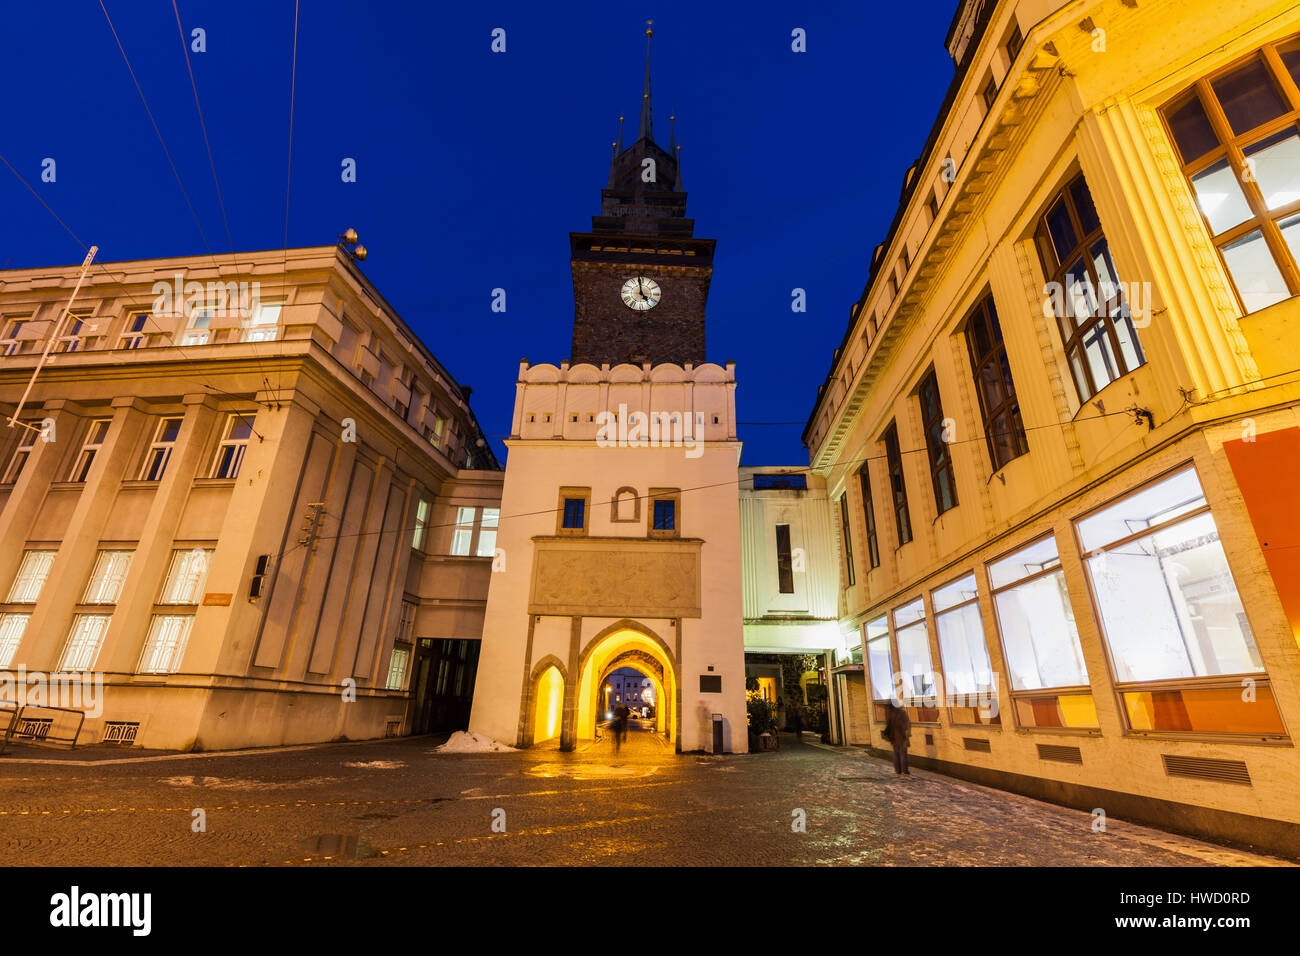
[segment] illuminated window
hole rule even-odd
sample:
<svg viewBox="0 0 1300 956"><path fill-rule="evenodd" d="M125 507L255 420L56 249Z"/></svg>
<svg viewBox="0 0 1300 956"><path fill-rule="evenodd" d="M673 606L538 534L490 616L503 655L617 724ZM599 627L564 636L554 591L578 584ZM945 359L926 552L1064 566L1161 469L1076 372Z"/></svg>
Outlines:
<svg viewBox="0 0 1300 956"><path fill-rule="evenodd" d="M962 578L932 592L932 602L942 664L946 699L954 723L1000 723L994 678L983 629L975 576L968 574Z"/></svg>
<svg viewBox="0 0 1300 956"><path fill-rule="evenodd" d="M1256 686L1267 683L1262 663L1212 515L1194 469L1189 466L1077 521L1076 527L1110 655L1116 683L1124 696L1132 729L1283 734L1283 728L1270 694L1248 703L1242 700L1242 675L1249 677ZM1178 684L1153 691L1148 685L1174 681ZM1141 692L1125 685L1144 684Z"/></svg>
<svg viewBox="0 0 1300 956"><path fill-rule="evenodd" d="M282 303L261 303L250 318L244 333L244 342L254 342L273 341L277 338L278 326L282 310Z"/></svg>
<svg viewBox="0 0 1300 956"><path fill-rule="evenodd" d="M75 614L58 668L61 671L80 671L93 669L111 620L111 614Z"/></svg>
<svg viewBox="0 0 1300 956"><path fill-rule="evenodd" d="M0 668L6 668L10 667L22 640L30 615L26 613L5 613L0 615Z"/></svg>
<svg viewBox="0 0 1300 956"><path fill-rule="evenodd" d="M411 547L415 550L424 551L427 536L430 505L428 501L421 499L417 505L416 515Z"/></svg>
<svg viewBox="0 0 1300 956"><path fill-rule="evenodd" d="M134 554L129 550L100 550L96 562L82 599L81 604L117 604Z"/></svg>
<svg viewBox="0 0 1300 956"><path fill-rule="evenodd" d="M497 531L500 513L498 508L482 508L480 514L479 535L475 554L481 557L491 557L495 556Z"/></svg>
<svg viewBox="0 0 1300 956"><path fill-rule="evenodd" d="M988 565L990 584L1016 713L1023 727L1049 727L1096 728L1098 724L1076 626L1054 536L1048 535ZM1061 693L1031 693L1050 689Z"/></svg>
<svg viewBox="0 0 1300 956"><path fill-rule="evenodd" d="M52 550L29 550L24 552L19 569L8 594L6 603L15 604L33 604L37 602L52 565L56 552Z"/></svg>
<svg viewBox="0 0 1300 956"><path fill-rule="evenodd" d="M903 698L905 704L914 704L919 701L932 701L936 694L936 690L923 602L920 598L893 611L893 620L899 658L899 671L903 680Z"/></svg>
<svg viewBox="0 0 1300 956"><path fill-rule="evenodd" d="M174 550L158 603L166 605L196 605L200 603L207 574L210 567L213 550L200 548Z"/></svg>
<svg viewBox="0 0 1300 956"><path fill-rule="evenodd" d="M238 477L243 458L253 432L252 423L252 413L236 413L228 416L227 422L214 464L212 474L213 478L232 479Z"/></svg>
<svg viewBox="0 0 1300 956"><path fill-rule="evenodd" d="M865 624L865 633L866 653L870 678L872 698L877 702L889 701L893 694L893 669L887 617L881 616Z"/></svg>
<svg viewBox="0 0 1300 956"><path fill-rule="evenodd" d="M404 690L410 653L409 649L404 647L395 647L392 652L386 682L386 690Z"/></svg>
<svg viewBox="0 0 1300 956"><path fill-rule="evenodd" d="M138 673L168 674L178 672L193 625L194 614L160 614L152 616L149 631L138 668Z"/></svg>
<svg viewBox="0 0 1300 956"><path fill-rule="evenodd" d="M458 507L457 516L452 538L451 555L458 556L470 556L475 522L475 509L471 507Z"/></svg>
<svg viewBox="0 0 1300 956"><path fill-rule="evenodd" d="M90 423L82 448L77 458L72 472L69 477L69 481L81 483L86 482L96 457L106 438L111 424L111 419L97 419Z"/></svg>
<svg viewBox="0 0 1300 956"><path fill-rule="evenodd" d="M1300 95L1297 78L1300 73L1300 41L1300 37L1263 47L1247 60L1201 80L1163 109L1164 116L1207 228L1231 278L1244 311L1250 313L1300 293Z"/></svg>
<svg viewBox="0 0 1300 956"><path fill-rule="evenodd" d="M160 420L156 430L140 476L141 480L150 481L161 481L176 442L183 420L179 417L165 417Z"/></svg>
<svg viewBox="0 0 1300 956"><path fill-rule="evenodd" d="M204 345L208 343L210 335L210 325L214 310L210 308L195 309L191 314L186 328L182 335L180 346Z"/></svg>
<svg viewBox="0 0 1300 956"><path fill-rule="evenodd" d="M1082 173L1069 182L1050 205L1038 223L1035 239L1048 280L1049 299L1057 316L1060 335L1081 402L1086 401L1107 385L1146 363L1104 232Z"/></svg>

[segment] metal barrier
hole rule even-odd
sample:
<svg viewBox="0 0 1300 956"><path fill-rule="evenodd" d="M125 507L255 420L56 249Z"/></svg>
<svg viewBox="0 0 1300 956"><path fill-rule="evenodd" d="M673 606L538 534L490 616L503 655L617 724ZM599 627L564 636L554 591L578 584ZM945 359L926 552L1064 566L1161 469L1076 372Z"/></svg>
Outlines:
<svg viewBox="0 0 1300 956"><path fill-rule="evenodd" d="M79 709L44 705L21 705L6 701L0 701L0 713L9 712L10 716L3 736L0 740L0 754L4 754L12 741L16 739L41 744L66 744L71 749L75 749L86 715ZM55 729L56 716L41 716L30 713L42 711L76 715L76 725L69 736L51 734Z"/></svg>

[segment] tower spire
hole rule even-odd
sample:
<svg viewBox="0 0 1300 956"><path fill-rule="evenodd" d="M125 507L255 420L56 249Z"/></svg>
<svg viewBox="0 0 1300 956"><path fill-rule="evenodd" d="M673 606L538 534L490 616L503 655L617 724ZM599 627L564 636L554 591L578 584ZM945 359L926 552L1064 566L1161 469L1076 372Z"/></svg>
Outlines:
<svg viewBox="0 0 1300 956"><path fill-rule="evenodd" d="M650 45L653 34L652 27L653 21L648 19L646 33L647 42L644 86L638 139L653 139L652 128L652 116L650 78Z"/></svg>

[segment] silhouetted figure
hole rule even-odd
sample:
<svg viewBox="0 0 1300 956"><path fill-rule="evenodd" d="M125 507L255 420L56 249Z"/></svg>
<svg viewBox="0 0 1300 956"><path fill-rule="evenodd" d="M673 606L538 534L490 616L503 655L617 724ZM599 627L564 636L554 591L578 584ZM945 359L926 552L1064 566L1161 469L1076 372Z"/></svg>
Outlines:
<svg viewBox="0 0 1300 956"><path fill-rule="evenodd" d="M802 743L803 723L803 716L802 709L796 704L792 709L792 719L793 729L796 739L796 743Z"/></svg>
<svg viewBox="0 0 1300 956"><path fill-rule="evenodd" d="M907 753L910 741L910 719L906 711L895 701L891 701L883 734L884 738L890 742L893 749L895 772L901 775L910 775L908 768Z"/></svg>
<svg viewBox="0 0 1300 956"><path fill-rule="evenodd" d="M622 744L626 738L630 711L626 705L620 705L616 710L613 725L616 752L620 750Z"/></svg>

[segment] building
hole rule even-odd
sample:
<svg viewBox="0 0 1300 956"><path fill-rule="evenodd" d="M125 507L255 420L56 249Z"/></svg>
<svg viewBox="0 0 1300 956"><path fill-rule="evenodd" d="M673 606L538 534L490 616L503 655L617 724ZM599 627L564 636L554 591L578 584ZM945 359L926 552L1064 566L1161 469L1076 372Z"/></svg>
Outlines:
<svg viewBox="0 0 1300 956"><path fill-rule="evenodd" d="M598 214L588 232L570 234L575 309L571 358L557 364L520 364L501 508L511 519L500 527L505 568L491 576L480 666L470 729L519 746L546 744L568 749L595 736L601 690L610 671L634 665L655 683L656 727L680 751L746 751L739 511L736 483L740 449L736 426L734 366L705 359L705 307L712 271L714 240L696 237L687 209L677 148L659 146L653 131L647 30L647 67L637 138L628 148L616 143Z"/></svg>
<svg viewBox="0 0 1300 956"><path fill-rule="evenodd" d="M468 720L503 478L468 405L469 389L458 384L339 248L319 248L107 263L92 266L63 320L79 271L62 267L5 271L0 295L0 407L10 428L0 427L0 671L101 673L104 683L100 713L90 712L78 739L177 749L210 749L372 737L458 725ZM33 706L25 712L31 736L53 736L74 714ZM47 342L51 359L33 378Z"/></svg>
<svg viewBox="0 0 1300 956"><path fill-rule="evenodd" d="M808 703L802 686L788 686L778 655L815 655L820 662L813 674L828 684L830 738L837 744L866 744L867 702L861 644L853 627L841 628L840 581L841 542L827 504L826 479L805 467L741 467L740 490L746 676L755 679L762 697L777 706L778 726L787 727L790 703Z"/></svg>
<svg viewBox="0 0 1300 956"><path fill-rule="evenodd" d="M906 173L902 201L807 424L804 441L853 546L842 555L843 623L861 631L878 723L891 692L901 697L915 722L913 755L922 766L1092 810L1300 853L1300 771L1292 737L1300 727L1300 587L1296 564L1297 518L1281 477L1300 465L1300 382L1292 347L1300 320L1300 9L1289 3L1004 0L961 3L947 38L957 73L921 157Z"/></svg>

